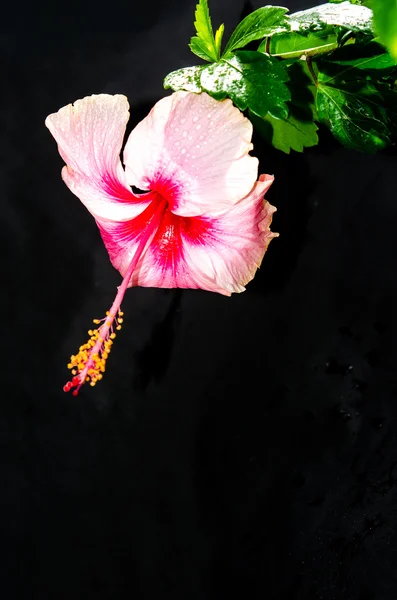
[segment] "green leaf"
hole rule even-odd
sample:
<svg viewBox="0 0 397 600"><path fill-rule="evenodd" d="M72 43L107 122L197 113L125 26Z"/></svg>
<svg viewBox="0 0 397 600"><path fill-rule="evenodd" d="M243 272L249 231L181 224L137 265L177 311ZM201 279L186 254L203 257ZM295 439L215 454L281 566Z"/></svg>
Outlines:
<svg viewBox="0 0 397 600"><path fill-rule="evenodd" d="M292 14L289 19L293 30L289 33L277 34L272 37L268 46L263 42L259 47L259 51L265 52L269 51L270 54L287 58L301 57L303 54L313 56L328 53L336 49L341 44L346 42L346 37L354 35L361 38L367 36L373 37L372 30L372 11L360 5L356 5L344 0L337 4L326 4Z"/></svg>
<svg viewBox="0 0 397 600"><path fill-rule="evenodd" d="M276 119L268 114L262 120L257 116L255 120L251 117L254 126L265 139L277 149L289 155L291 150L298 152L303 152L304 148L311 147L318 144L317 125L313 122L303 122L291 115L284 120Z"/></svg>
<svg viewBox="0 0 397 600"><path fill-rule="evenodd" d="M270 115L266 115L262 120L269 128L263 130L262 134L276 149L289 154L293 149L296 152L303 152L304 148L309 148L318 144L318 136L316 132L318 128L315 123L306 123L297 119L292 115L284 119L276 119Z"/></svg>
<svg viewBox="0 0 397 600"><path fill-rule="evenodd" d="M291 99L287 104L289 111L288 117L284 119L276 119L269 114L262 119L252 119L254 125L265 139L276 148L288 154L293 150L301 153L304 148L313 146L318 143L317 126L314 122L314 109L316 89L309 74L306 63L301 61L291 63L288 67L289 80L288 84L291 94Z"/></svg>
<svg viewBox="0 0 397 600"><path fill-rule="evenodd" d="M395 61L382 45L375 42L371 42L363 45L359 44L350 45L336 50L328 57L318 62L321 71L329 75L336 75L340 78L349 79L354 79L358 77L363 76L361 71L365 71L365 74L374 77L383 77L392 73L397 70L397 65Z"/></svg>
<svg viewBox="0 0 397 600"><path fill-rule="evenodd" d="M397 60L397 0L372 0L371 5L374 15L375 29L379 36L381 41L385 44L393 57L393 58Z"/></svg>
<svg viewBox="0 0 397 600"><path fill-rule="evenodd" d="M361 0L349 0L351 4L356 4L360 5L365 3ZM328 0L330 4L331 3L338 4L343 2L346 0Z"/></svg>
<svg viewBox="0 0 397 600"><path fill-rule="evenodd" d="M190 41L189 47L193 53L204 60L208 62L214 62L218 59L215 58L215 53L209 52L205 43L198 37L194 35Z"/></svg>
<svg viewBox="0 0 397 600"><path fill-rule="evenodd" d="M307 31L302 33L298 32L293 32L282 34L276 34L270 40L268 51L271 55L280 56L284 58L293 58L302 56L303 54L314 55L324 52L329 52L337 47L337 36L333 27L326 27L323 31L313 32ZM258 51L267 52L266 40L259 45Z"/></svg>
<svg viewBox="0 0 397 600"><path fill-rule="evenodd" d="M238 51L229 59L223 59L216 63L180 69L167 75L164 81L164 87L175 90L184 90L197 93L205 91L218 100L230 97L237 107L242 111L249 107L255 114L264 115L269 112L276 118L288 117L288 110L286 104L290 97L290 93L285 83L288 79L288 74L283 64L276 59L252 51Z"/></svg>
<svg viewBox="0 0 397 600"><path fill-rule="evenodd" d="M273 6L265 6L253 12L240 22L232 34L226 46L223 56L224 58L230 56L233 51L246 45L251 42L273 34L289 30L290 28L288 21L285 15L288 11L288 8Z"/></svg>
<svg viewBox="0 0 397 600"><path fill-rule="evenodd" d="M301 31L323 31L327 26L342 27L354 32L359 32L371 35L373 31L372 12L369 8L360 5L352 4L347 1L336 4L328 3L295 13L290 16L291 25L293 30Z"/></svg>
<svg viewBox="0 0 397 600"><path fill-rule="evenodd" d="M382 103L385 108L388 120L387 124L392 137L394 142L397 135L397 82L386 82L376 82L375 85L382 99Z"/></svg>
<svg viewBox="0 0 397 600"><path fill-rule="evenodd" d="M200 77L205 65L183 68L172 72L167 75L164 80L164 89L169 89L170 88L175 91L179 90L183 90L195 93L200 93L202 89L200 82Z"/></svg>
<svg viewBox="0 0 397 600"><path fill-rule="evenodd" d="M302 119L307 120L314 120L315 103L315 99L317 91L317 87L314 85L313 80L306 61L292 61L288 68L289 81L288 85L291 92L291 99L288 106L298 107L306 113L306 118L302 114Z"/></svg>
<svg viewBox="0 0 397 600"><path fill-rule="evenodd" d="M327 75L318 72L317 111L319 120L329 127L334 136L345 146L355 150L373 153L385 147L391 143L389 130L390 118L387 110L384 106L383 98L375 86L364 79L343 83L336 79L330 80Z"/></svg>
<svg viewBox="0 0 397 600"><path fill-rule="evenodd" d="M196 30L197 36L192 37L189 46L193 53L194 53L201 58L208 61L217 61L219 57L217 53L208 6L207 0L200 0L196 7L194 25Z"/></svg>
<svg viewBox="0 0 397 600"><path fill-rule="evenodd" d="M221 44L223 36L224 30L224 24L221 24L221 25L216 32L215 37L215 42L216 53L220 58L221 52Z"/></svg>
<svg viewBox="0 0 397 600"><path fill-rule="evenodd" d="M291 96L285 83L288 79L288 74L283 64L278 60L260 53L251 51L237 51L231 58L223 59L217 63L206 66L203 70L201 76L201 84L204 90L217 99L231 98L235 105L242 111L249 107L256 115L263 116L268 112L276 118L282 118L288 115L286 102Z"/></svg>

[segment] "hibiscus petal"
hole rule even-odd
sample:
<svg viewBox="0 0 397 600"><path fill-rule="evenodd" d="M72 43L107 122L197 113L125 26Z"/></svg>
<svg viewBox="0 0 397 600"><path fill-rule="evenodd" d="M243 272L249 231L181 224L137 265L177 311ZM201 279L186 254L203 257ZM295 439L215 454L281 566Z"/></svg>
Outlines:
<svg viewBox="0 0 397 600"><path fill-rule="evenodd" d="M201 217L183 217L175 215L169 209L165 212L159 228L139 262L130 283L130 287L136 285L150 287L203 289L228 295L234 292L244 291L246 284L253 278L271 239L278 235L269 230L275 208L263 199L274 178L270 175L262 175L248 195L237 203L227 212L215 218ZM113 265L124 275L139 243L140 234L160 203L160 197L137 218L127 223L117 224L99 220L98 224Z"/></svg>
<svg viewBox="0 0 397 600"><path fill-rule="evenodd" d="M66 184L75 195L79 197L88 210L96 217L121 221L133 218L143 210L150 200L142 196L136 196L132 193L120 160L120 153L129 116L129 107L127 98L122 95L112 95L101 94L84 98L62 108L58 112L48 116L45 123L57 142L60 153L66 164L62 171L62 176Z"/></svg>
<svg viewBox="0 0 397 600"><path fill-rule="evenodd" d="M221 214L249 193L257 178L258 160L248 154L251 149L252 125L232 103L229 99L218 102L205 93L197 94L185 92L177 92L158 101L146 118L131 132L124 151L124 161L129 184L142 189L151 189L161 194L168 201L171 211L179 216L211 215Z"/></svg>

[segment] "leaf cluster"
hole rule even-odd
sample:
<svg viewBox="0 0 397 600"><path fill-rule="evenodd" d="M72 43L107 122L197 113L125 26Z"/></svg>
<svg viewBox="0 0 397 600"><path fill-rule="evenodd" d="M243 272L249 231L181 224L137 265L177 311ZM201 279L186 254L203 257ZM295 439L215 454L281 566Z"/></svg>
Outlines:
<svg viewBox="0 0 397 600"><path fill-rule="evenodd" d="M191 51L208 63L174 71L165 78L164 87L176 90L185 90L197 93L204 91L220 101L229 97L239 109L247 112L255 127L275 148L287 153L293 150L299 152L318 143L318 124L325 125L345 147L371 153L394 143L397 132L397 2L393 0L334 0L316 7L288 15L288 9L277 6L264 6L244 18L232 33L222 52L223 24L214 35L207 0L199 0L195 14L196 35L190 40ZM380 16L379 4L383 6L390 2L392 21Z"/></svg>

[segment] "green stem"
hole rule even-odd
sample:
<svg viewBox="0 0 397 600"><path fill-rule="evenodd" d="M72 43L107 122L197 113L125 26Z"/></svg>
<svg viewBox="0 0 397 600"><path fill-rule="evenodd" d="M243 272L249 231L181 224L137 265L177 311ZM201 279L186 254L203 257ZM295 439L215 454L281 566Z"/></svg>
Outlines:
<svg viewBox="0 0 397 600"><path fill-rule="evenodd" d="M271 55L282 59L299 58L303 56L308 57L312 57L324 54L330 53L338 48L353 42L355 41L355 37L353 32L349 31L343 36L341 42L336 41L331 43L306 49L291 51L293 52L279 53L275 53ZM271 38L269 37L266 42L266 53L270 54L270 42Z"/></svg>
<svg viewBox="0 0 397 600"><path fill-rule="evenodd" d="M318 85L318 81L317 76L313 68L312 61L312 57L310 56L306 56L306 63L309 71L311 75L316 86Z"/></svg>
<svg viewBox="0 0 397 600"><path fill-rule="evenodd" d="M339 43L340 47L342 47L347 44L350 40L355 40L355 33L349 30L341 38Z"/></svg>
<svg viewBox="0 0 397 600"><path fill-rule="evenodd" d="M272 56L284 59L293 58L299 58L302 56L310 57L328 53L338 48L338 42L334 42L331 44L325 44L325 45L307 49L290 52L277 54L272 54Z"/></svg>

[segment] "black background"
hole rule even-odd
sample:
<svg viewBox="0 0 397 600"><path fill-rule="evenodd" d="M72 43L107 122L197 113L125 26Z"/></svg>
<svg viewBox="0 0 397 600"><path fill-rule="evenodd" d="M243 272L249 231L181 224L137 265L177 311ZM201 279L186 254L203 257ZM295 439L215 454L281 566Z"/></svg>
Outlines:
<svg viewBox="0 0 397 600"><path fill-rule="evenodd" d="M397 596L397 465L396 294L397 220L396 151L369 156L344 150L323 130L320 145L301 154L282 155L255 138L255 154L260 158L261 172L276 174L268 199L279 208L272 227L282 235L271 244L260 271L245 293L228 298L200 291L129 289L124 303L125 323L109 360L105 379L94 390L85 388L77 398L62 392L68 357L84 340L92 318L101 316L109 306L121 277L111 266L92 217L60 180L61 159L43 120L62 106L92 93L124 93L131 104L131 129L163 94L162 78L173 69L198 63L186 45L193 31L194 0L163 3L122 1L105 4L10 5L1 39L2 68L0 169L2 285L2 387L0 406L0 593L3 600L125 600L223 600L234 596L250 600L394 600ZM214 26L226 22L226 36L248 10L260 7L259 0L245 6L242 0L212 0L210 5ZM284 1L291 10L309 7L311 2Z"/></svg>

